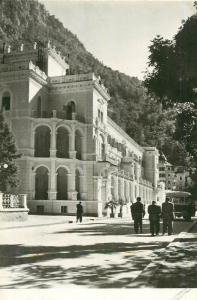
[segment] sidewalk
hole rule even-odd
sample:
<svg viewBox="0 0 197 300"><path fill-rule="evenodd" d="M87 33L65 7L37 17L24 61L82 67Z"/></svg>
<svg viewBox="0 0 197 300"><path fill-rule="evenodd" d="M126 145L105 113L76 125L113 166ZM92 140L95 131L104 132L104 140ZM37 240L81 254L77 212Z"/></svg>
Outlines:
<svg viewBox="0 0 197 300"><path fill-rule="evenodd" d="M75 222L75 216L71 217L61 216L40 216L30 215L28 221L22 222L1 224L0 236L1 234L0 257L1 267L0 288L55 288L64 286L79 288L83 287L96 288L114 288L157 287L157 275L160 270L156 262L162 263L165 258L166 249L171 249L168 245L175 242L175 238L180 238L179 232L188 231L194 222L176 222L174 229L174 235L151 237L149 230L149 221L144 219L143 234L135 235L131 219L125 219L97 218L85 217L83 224ZM169 273L170 268L166 268L166 273ZM156 280L151 278L156 275ZM75 223L67 223L72 220ZM190 244L187 249L190 251ZM163 277L167 277L165 273ZM160 282L164 279L160 278Z"/></svg>
<svg viewBox="0 0 197 300"><path fill-rule="evenodd" d="M173 241L169 243L167 247L159 251L155 251L155 254L157 254L157 258L152 261L141 273L132 283L131 287L138 288L197 288L197 221L195 220L187 230L187 232L181 232Z"/></svg>
<svg viewBox="0 0 197 300"><path fill-rule="evenodd" d="M0 230L16 228L20 228L37 227L53 225L64 224L78 224L80 223L76 223L76 216L56 215L29 215L27 220L25 221L5 222L0 222ZM132 219L130 218L112 218L104 217L100 218L96 217L85 216L84 215L82 224L103 223L103 222L108 223L116 223L121 221L123 223L127 222L131 222L132 224Z"/></svg>

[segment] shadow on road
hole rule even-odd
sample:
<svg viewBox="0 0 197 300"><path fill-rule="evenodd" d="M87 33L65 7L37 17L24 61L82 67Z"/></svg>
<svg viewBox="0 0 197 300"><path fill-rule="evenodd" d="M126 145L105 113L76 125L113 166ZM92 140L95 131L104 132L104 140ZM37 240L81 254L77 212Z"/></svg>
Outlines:
<svg viewBox="0 0 197 300"><path fill-rule="evenodd" d="M193 233L193 236L189 238L183 238L175 239L173 243L171 243L169 247L166 248L165 252L163 252L161 261L159 258L154 261L137 279L132 282L132 287L138 287L161 288L196 288L197 286L197 235Z"/></svg>
<svg viewBox="0 0 197 300"><path fill-rule="evenodd" d="M145 223L143 229L144 233L140 236L145 238L135 242L128 242L128 235L132 238L133 226L128 224L95 224L92 226L77 226L60 232L48 233L52 236L54 233L61 234L63 238L67 239L70 233L76 233L79 237L77 245L61 246L30 246L19 244L5 245L0 245L0 256L1 278L3 278L3 272L9 270L11 278L0 283L0 288L50 288L59 285L70 285L83 286L93 288L129 288L150 287L167 288L196 287L196 260L197 238L196 234L190 234L190 238L176 239L167 250L163 251L169 242L156 238L149 241L146 237L149 232L149 225ZM91 243L87 245L81 245L82 235L101 236L120 235L127 236L127 243L119 242ZM150 268L145 267L155 259ZM145 273L140 274L145 268Z"/></svg>
<svg viewBox="0 0 197 300"><path fill-rule="evenodd" d="M31 246L29 247L21 245L0 245L0 266L2 267L17 266L15 272L19 271L19 276L15 276L15 280L10 284L0 285L1 288L16 288L32 286L33 287L49 287L55 282L71 283L77 285L81 285L98 288L116 288L127 287L130 283L132 279L131 275L126 274L134 271L139 272L145 268L152 258L143 255L144 251L149 251L158 250L164 247L166 243L161 243L154 241L156 242L150 244L140 243L109 243L86 245L76 245L65 247L37 246L35 247ZM105 254L106 256L105 263L101 265L97 264L85 266L87 265L75 266L74 259L81 258L89 258L93 255L98 255ZM57 262L55 266L54 263L58 259L72 259L73 263L73 267L65 267L66 263L64 260L64 267ZM111 262L107 255L111 255L121 253L122 257L121 263L120 261ZM139 255L134 255L135 251Z"/></svg>

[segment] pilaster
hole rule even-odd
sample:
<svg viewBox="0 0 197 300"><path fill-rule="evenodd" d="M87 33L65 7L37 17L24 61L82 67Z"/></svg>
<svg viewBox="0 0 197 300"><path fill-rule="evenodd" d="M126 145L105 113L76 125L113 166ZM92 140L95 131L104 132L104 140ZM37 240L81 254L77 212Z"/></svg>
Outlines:
<svg viewBox="0 0 197 300"><path fill-rule="evenodd" d="M75 133L74 129L70 135L69 133L69 158L74 159L76 158L75 143Z"/></svg>
<svg viewBox="0 0 197 300"><path fill-rule="evenodd" d="M56 187L57 179L56 166L54 158L52 161L51 159L51 168L49 176L50 176L49 186L48 195L49 200L56 200L57 191Z"/></svg>
<svg viewBox="0 0 197 300"><path fill-rule="evenodd" d="M72 173L68 174L67 173L68 183L68 198L69 200L73 200L77 201L77 195L78 193L75 188L75 174L70 174Z"/></svg>
<svg viewBox="0 0 197 300"><path fill-rule="evenodd" d="M57 152L56 145L56 123L54 122L52 122L52 131L50 132L51 136L50 152L50 157L56 157L56 150Z"/></svg>

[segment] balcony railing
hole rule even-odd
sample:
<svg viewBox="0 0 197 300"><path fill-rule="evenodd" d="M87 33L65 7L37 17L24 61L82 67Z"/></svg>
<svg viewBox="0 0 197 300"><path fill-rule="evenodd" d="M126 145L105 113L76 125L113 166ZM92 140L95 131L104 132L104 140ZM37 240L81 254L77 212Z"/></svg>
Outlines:
<svg viewBox="0 0 197 300"><path fill-rule="evenodd" d="M27 209L27 203L26 194L11 194L1 193L0 191L0 210L6 209L10 209L21 208Z"/></svg>
<svg viewBox="0 0 197 300"><path fill-rule="evenodd" d="M34 118L56 118L64 120L76 120L80 122L85 123L85 118L82 116L75 114L77 113L72 113L72 115L68 116L66 112L62 111L58 111L54 110L50 111L42 111L32 110L30 115Z"/></svg>

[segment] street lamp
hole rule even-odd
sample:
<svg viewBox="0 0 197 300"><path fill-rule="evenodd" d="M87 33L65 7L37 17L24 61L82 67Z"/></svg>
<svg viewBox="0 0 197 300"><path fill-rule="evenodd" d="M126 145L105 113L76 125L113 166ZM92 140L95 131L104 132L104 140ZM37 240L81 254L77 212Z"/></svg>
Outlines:
<svg viewBox="0 0 197 300"><path fill-rule="evenodd" d="M0 165L0 169L7 169L8 168L8 164L7 163L3 163L1 164Z"/></svg>

